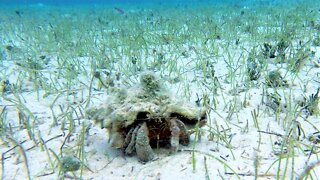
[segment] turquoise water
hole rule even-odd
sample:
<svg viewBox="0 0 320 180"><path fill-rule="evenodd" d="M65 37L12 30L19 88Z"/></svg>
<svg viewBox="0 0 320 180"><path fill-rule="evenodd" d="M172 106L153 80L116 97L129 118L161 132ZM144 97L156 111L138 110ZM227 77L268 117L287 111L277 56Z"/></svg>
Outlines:
<svg viewBox="0 0 320 180"><path fill-rule="evenodd" d="M163 4L185 4L189 5L200 4L216 4L237 5L241 6L246 5L273 5L297 3L314 3L318 1L312 0L288 0L290 1L284 0L68 0L64 1L54 0L0 0L0 4L5 5L27 5L34 4L53 5L57 5L62 6L67 5L71 5L88 4L86 5L95 4L115 4L113 5L120 4L152 4L156 5Z"/></svg>
<svg viewBox="0 0 320 180"><path fill-rule="evenodd" d="M241 174L246 175L249 166L258 163L257 157L262 155L261 175L270 170L270 177L275 178L284 173L301 168L309 160L308 153L314 146L305 138L303 142L296 136L297 117L307 116L298 122L306 133L316 133L315 127L320 126L316 115L320 114L317 107L319 102L318 96L320 57L320 20L319 9L320 1L304 0L228 0L224 1L194 0L181 1L167 0L114 0L106 1L90 0L72 1L0 0L0 151L3 155L1 173L3 179L26 179L28 174L30 179L61 179L66 178L89 179L104 179L107 174L110 179L128 178L147 179L162 174L163 179L172 179L171 172L176 172L177 179L205 179L205 174L215 179L221 176L220 172L228 172L228 177L233 178L229 165ZM113 96L115 92L126 94L125 89L139 85L139 77L144 71L156 73L172 93L191 104L208 108L208 126L204 127L202 140L187 147L189 151L174 154L155 151L160 160L146 165L140 163L133 157L123 158L120 150L115 153L107 145L108 134L85 115L88 108L111 102L104 99L108 96ZM79 170L72 173L62 172L58 159L71 154L82 164ZM288 150L278 142L273 142L278 137L284 137L285 133L290 135ZM274 169L280 157L287 160L299 156L304 162L295 159L291 162L279 162L279 169ZM191 152L200 152L201 159L194 160ZM274 130L277 134L258 133L258 130ZM23 144L19 151L14 151L18 144ZM280 167L281 163L286 165L283 172ZM240 162L244 167L232 166ZM279 144L278 152L272 153ZM200 170L195 171L195 162ZM28 161L24 160L22 156L28 156ZM292 178L298 173L292 171ZM257 149L258 155L251 152ZM265 156L264 149L269 153ZM170 160L165 158L170 155Z"/></svg>

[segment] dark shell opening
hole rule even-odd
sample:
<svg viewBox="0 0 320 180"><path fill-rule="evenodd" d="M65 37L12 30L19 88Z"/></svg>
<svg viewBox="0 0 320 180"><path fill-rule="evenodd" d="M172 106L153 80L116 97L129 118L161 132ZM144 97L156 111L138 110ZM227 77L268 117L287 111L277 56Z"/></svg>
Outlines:
<svg viewBox="0 0 320 180"><path fill-rule="evenodd" d="M133 124L124 129L127 135L131 129L136 127L140 125L141 123L146 122L149 131L149 135L148 136L150 140L150 144L152 148L170 146L170 136L171 138L170 122L171 120L176 118L183 122L185 125L187 129L194 128L199 122L199 127L202 127L206 122L206 113L204 112L198 121L198 119L190 119L178 113L172 113L167 117L160 116L158 117L152 117L152 115L148 112L143 111L138 113L136 119Z"/></svg>

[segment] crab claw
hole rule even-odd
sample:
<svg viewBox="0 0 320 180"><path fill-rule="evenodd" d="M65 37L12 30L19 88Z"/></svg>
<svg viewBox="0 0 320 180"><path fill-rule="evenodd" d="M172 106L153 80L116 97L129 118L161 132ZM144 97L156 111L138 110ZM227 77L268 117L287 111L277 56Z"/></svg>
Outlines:
<svg viewBox="0 0 320 180"><path fill-rule="evenodd" d="M149 141L150 141L148 136L149 132L146 122L144 122L138 130L136 138L136 142L135 146L137 155L140 160L144 162L147 162L154 159L155 156L153 151L149 143Z"/></svg>

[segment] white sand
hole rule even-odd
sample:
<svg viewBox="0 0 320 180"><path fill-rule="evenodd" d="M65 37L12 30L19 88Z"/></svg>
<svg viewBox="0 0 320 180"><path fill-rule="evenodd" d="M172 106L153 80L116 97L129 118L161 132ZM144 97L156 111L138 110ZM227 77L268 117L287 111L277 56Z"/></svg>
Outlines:
<svg viewBox="0 0 320 180"><path fill-rule="evenodd" d="M85 160L82 175L82 179L185 179L245 179L254 179L256 170L259 179L290 178L292 174L296 177L301 174L306 165L318 161L319 149L319 144L314 144L308 140L308 136L318 131L320 124L319 118L315 115L304 119L307 113L303 111L299 117L297 113L302 107L296 110L283 108L276 119L274 112L262 102L264 82L267 72L262 72L261 77L247 89L244 63L239 61L240 68L236 73L234 85L226 81L226 76L230 73L224 60L228 58L224 50L220 49L221 57L213 57L215 74L221 85L216 94L209 89L214 87L212 79L204 82L203 72L198 69L199 55L196 51L190 50L188 57L182 59L180 54L167 54L168 58L179 57L176 67L181 68L181 74L175 72L169 75L168 69L162 72L163 79L168 87L173 93L188 99L193 103L197 100L197 93L201 98L205 94L209 95L212 107L213 97L216 101L216 109L208 112L208 126L203 127L201 140L196 140L195 147L191 144L186 147L181 146L181 151L171 155L167 149L155 149L157 160L144 164L140 163L136 156L131 157L125 156L121 150L111 148L108 143L108 135L105 129L92 125L84 141ZM65 129L61 129L62 120L67 119L61 116L63 112L68 110L68 104L73 107L82 106L71 115L74 120L74 130L63 148L63 154L76 154L80 146L79 141L82 128L81 124L89 125L92 121L82 116L80 110L84 111L85 103L81 102L88 97L88 87L90 83L90 76L79 74L77 82L84 82L75 86L75 94L65 91L43 97L45 91L39 90L39 102L36 98L36 94L33 90L33 83L24 78L20 100L33 113L36 119L32 125L35 138L39 141L41 137L46 143L47 148L59 155L61 148L70 128L70 124L66 121ZM32 179L57 179L59 175L56 158L52 154L30 140L26 128L19 124L18 110L13 102L0 98L0 110L6 109L6 116L5 123L10 124L13 132L7 131L23 148L26 154L28 166ZM288 97L292 94L292 103L304 96L308 97L315 92L319 86L319 77L320 69L314 66L312 62L308 61L305 66L300 72L298 78L293 78L289 72L286 77L290 86L277 88L283 99L281 106L288 106ZM1 177L5 179L27 179L27 173L26 162L23 158L21 149L17 148L7 137L2 137L0 145L0 152L3 153ZM2 66L9 81L13 83L17 81L19 67L9 60L4 60ZM92 106L103 104L108 95L108 90L92 90ZM139 73L135 71L131 77L123 76L115 84L135 84ZM246 59L248 54L242 54L241 49L230 46L232 57L235 61L240 57ZM285 64L274 64L270 58L267 69L271 70L279 68L284 75L287 69ZM52 73L57 69L56 56L52 54L51 60L44 72L48 71ZM261 133L256 129L251 112L259 110L258 122ZM64 175L65 179L74 178L80 178L80 170L73 173L69 172ZM50 106L57 97L52 109L58 120L59 125L52 127L53 117ZM309 60L319 61L320 56L320 47L312 47L316 55ZM90 69L90 59L81 57L76 60L83 63L86 68ZM281 143L284 139L288 141L287 153L281 153ZM320 167L316 167L311 173L313 177L320 177ZM297 124L305 134L298 135ZM5 97L15 99L14 94L6 94ZM181 81L176 83L171 82L176 76ZM57 79L64 87L65 79ZM95 80L92 87L97 88L97 80ZM273 88L268 88L269 93L273 93ZM234 112L230 113L230 107L234 107ZM128 59L123 58L124 66ZM250 44L243 47L250 49ZM310 153L312 146L315 153ZM48 72L43 76L49 78ZM49 156L54 164L50 164ZM290 125L285 123L295 121ZM121 66L118 62L114 66ZM283 157L280 164L279 157ZM186 48L181 46L179 50ZM280 146L275 145L278 141Z"/></svg>
<svg viewBox="0 0 320 180"><path fill-rule="evenodd" d="M275 140L283 138L263 133L259 134L253 124L251 112L259 106L261 114L258 118L260 130L285 135L285 131L281 126L282 120L286 117L285 112L281 113L277 123L272 111L265 113L266 106L261 105L262 89L252 88L247 91L248 100L246 108L237 107L235 114L231 117L230 121L224 120L228 115L228 111L225 107L221 95L217 95L217 109L210 113L209 125L214 128L218 125L222 136L226 135L231 144L230 148L216 136L210 138L209 133L205 131L200 141L196 143L194 154L195 158L195 164L192 163L192 145L181 147L182 152L170 155L168 150L164 149L155 150L158 158L157 160L143 164L138 161L137 157L126 157L120 150L112 149L107 142L108 136L106 131L96 126L92 127L85 141L86 165L83 174L83 179L206 179L206 165L208 176L212 179L222 178L235 179L236 175L229 175L225 173L234 173L224 165L230 166L242 179L254 179L254 160L259 159L258 174L261 178L275 178L278 170L279 162L273 163L279 159L272 149ZM7 119L13 127L14 135L18 142L25 142L21 145L26 151L31 176L35 179L56 179L58 170L52 171L45 151L38 146L29 150L35 144L28 139L27 130L19 128L17 121L17 110L6 101L2 100L2 105L7 105ZM61 136L46 143L47 147L58 153L66 135L59 126L50 128L52 117L49 106L55 96L51 95L37 102L35 92L24 92L25 105L37 116L36 127L36 135L40 134L44 141L57 136ZM25 164L18 147L5 154L4 167L4 179L26 179L26 173ZM316 154L312 154L309 159L309 151L303 152L295 149L294 166L294 175L300 174L306 163L314 162L317 158ZM301 93L299 84L308 79L314 79L319 69L313 68L309 75L300 76L301 81L290 82L290 88L284 88L284 93L291 89L294 95L299 96ZM244 92L236 96L230 96L230 86L221 79L224 95L228 103L233 102L235 97L239 102L243 102ZM66 149L75 146L81 127L76 119L75 131L67 144ZM299 117L296 120L307 135L316 131L308 122ZM93 94L94 100L97 104L102 103L107 94L94 92ZM200 93L197 83L190 83L190 91L194 101L195 93ZM301 146L301 150L310 150L311 144L302 134L299 141L309 146ZM67 97L63 93L56 103L64 106ZM310 116L308 121L319 127L319 122L315 116ZM316 83L310 81L308 88L310 93L315 92ZM221 75L227 72L222 71L224 64L214 68ZM14 145L7 147L3 142L0 149L3 153ZM287 159L283 159L280 167L285 167ZM171 91L176 92L176 85L170 85ZM81 118L80 122L90 123L92 121ZM287 177L290 177L291 169L287 169ZM283 175L284 168L280 168L280 175ZM294 158L290 158L288 162L290 167L291 162ZM259 151L258 146L259 137L261 142ZM293 133L297 133L297 128L293 128ZM320 172L318 167L314 172ZM54 109L59 112L57 105ZM210 130L208 126L203 130ZM11 93L8 97L14 98ZM70 172L67 176L73 176Z"/></svg>

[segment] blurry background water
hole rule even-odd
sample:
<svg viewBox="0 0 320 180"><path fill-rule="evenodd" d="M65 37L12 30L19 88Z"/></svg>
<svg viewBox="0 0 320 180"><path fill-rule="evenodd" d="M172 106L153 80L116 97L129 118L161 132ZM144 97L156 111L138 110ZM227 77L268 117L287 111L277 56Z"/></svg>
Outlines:
<svg viewBox="0 0 320 180"><path fill-rule="evenodd" d="M199 150L213 155L205 156L204 161L197 161L199 168L207 166L212 169L208 174L215 179L227 169L224 163L233 167L242 174L249 172L248 168L257 162L261 154L261 173L272 171L271 177L278 177L271 166L281 164L286 164L285 173L304 165L301 160L312 159L308 152L313 152L315 145L309 144L303 149L306 143L295 136L297 107L292 105L297 94L305 106L306 97L312 100L319 96L315 95L319 86L320 49L320 37L319 0L0 0L0 141L0 152L7 152L2 161L3 179L25 179L25 172L18 170L29 166L31 177L51 176L57 177L61 175L57 170L50 175L44 167L50 163L54 171L53 155L41 150L39 143L50 138L54 143L47 145L52 151L59 155L77 152L78 159L88 159L88 165L94 172L85 170L78 173L86 179L110 176L110 180L125 176L138 179L140 173L144 176L157 171L183 174L190 179L203 179L191 170L190 154L183 153L174 161L158 161L159 168L147 168L133 159L123 164L124 158L120 157L113 161L108 148L104 149L107 143L107 134L98 127L93 127L88 136L86 127L90 128L89 120L83 115L87 106L102 104L108 92L112 92L119 87L135 85L141 71L151 70L161 74L161 78L170 84L171 89L191 102L202 102L205 106L210 105L211 112L207 140L203 140ZM272 130L278 134L294 134L287 152L278 157L273 151L276 144L268 134L258 134L258 128ZM283 70L289 82L295 82L289 87L270 87L268 71L282 80L281 74L273 70ZM315 133L314 127L319 127L318 115L306 120L300 118L298 129L308 133ZM25 142L29 164L24 165L19 157L19 153L11 152L16 142ZM278 159L291 159L300 156L300 161L296 159L290 163L275 163ZM280 143L280 151L287 151ZM263 103L269 97L271 103ZM274 94L282 97L270 98ZM260 148L257 155L252 152ZM288 108L282 110L282 103ZM205 174L203 169L197 173ZM86 145L83 139L89 139ZM234 137L239 139L230 141Z"/></svg>
<svg viewBox="0 0 320 180"><path fill-rule="evenodd" d="M88 5L111 4L150 4L157 5L166 4L170 4L174 5L179 4L193 5L200 4L206 5L207 4L220 4L240 6L263 5L284 5L300 3L312 3L316 1L314 0L258 0L1 0L0 5L57 5L61 6L68 5L79 5L84 4Z"/></svg>

